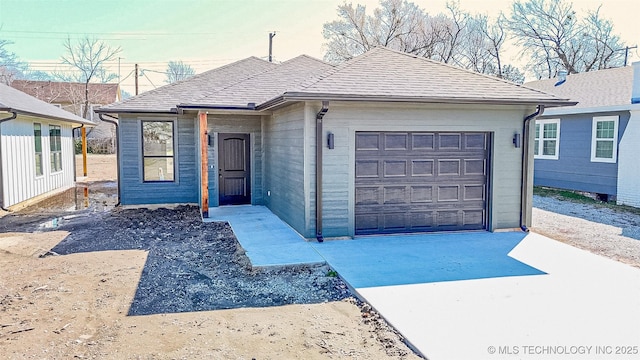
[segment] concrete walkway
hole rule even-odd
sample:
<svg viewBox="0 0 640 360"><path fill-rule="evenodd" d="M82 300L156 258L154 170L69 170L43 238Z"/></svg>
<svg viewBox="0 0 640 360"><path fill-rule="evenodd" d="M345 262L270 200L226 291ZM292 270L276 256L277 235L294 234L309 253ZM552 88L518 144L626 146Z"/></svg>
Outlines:
<svg viewBox="0 0 640 360"><path fill-rule="evenodd" d="M264 266L327 261L356 292L377 310L421 353L431 360L508 359L634 359L640 350L640 270L575 248L537 234L507 233L464 233L369 237L320 243L306 241L264 207L223 207L209 209L213 220L228 220L254 266ZM629 355L616 354L616 350L636 352Z"/></svg>

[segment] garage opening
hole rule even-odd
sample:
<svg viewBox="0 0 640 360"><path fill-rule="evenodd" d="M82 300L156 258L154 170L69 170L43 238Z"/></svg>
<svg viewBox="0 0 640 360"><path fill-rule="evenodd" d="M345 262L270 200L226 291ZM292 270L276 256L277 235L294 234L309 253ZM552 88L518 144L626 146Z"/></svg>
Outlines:
<svg viewBox="0 0 640 360"><path fill-rule="evenodd" d="M444 231L481 230L487 229L487 194L490 134L470 132L356 132L355 175L355 235Z"/></svg>

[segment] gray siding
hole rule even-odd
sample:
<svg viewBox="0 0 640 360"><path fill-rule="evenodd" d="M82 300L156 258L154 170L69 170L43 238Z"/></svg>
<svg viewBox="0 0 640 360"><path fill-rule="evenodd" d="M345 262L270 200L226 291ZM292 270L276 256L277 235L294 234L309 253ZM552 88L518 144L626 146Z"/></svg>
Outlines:
<svg viewBox="0 0 640 360"><path fill-rule="evenodd" d="M591 162L592 121L594 116L619 115L618 143L621 139L629 120L629 112L619 112L617 113L587 114L560 116L550 116L544 118L560 118L560 132L559 155L557 160L541 159L535 159L534 168L534 185L539 186L546 186L565 189L615 195L617 191L617 185L618 163Z"/></svg>
<svg viewBox="0 0 640 360"><path fill-rule="evenodd" d="M314 229L308 227L306 218L308 202L306 203L308 184L305 180L305 154L305 109L303 105L296 105L275 111L270 119L266 119L263 125L264 147L264 202L272 211L305 237L313 237Z"/></svg>
<svg viewBox="0 0 640 360"><path fill-rule="evenodd" d="M262 157L263 155L261 125L261 116L241 115L208 115L208 134L212 136L213 146L208 146L209 178L209 203L211 207L219 206L218 179L218 155L217 151L218 143L218 134L223 133L249 133L251 144L251 203L254 205L263 205L263 199L262 183L263 175Z"/></svg>
<svg viewBox="0 0 640 360"><path fill-rule="evenodd" d="M199 165L196 147L198 141L195 137L197 132L195 128L196 123L195 119L186 117L182 118L149 115L147 116L142 115L138 117L131 117L121 116L119 122L120 169L121 201L123 205L183 203L198 203L199 185L198 181L199 175ZM157 182L143 182L142 167L142 155L141 120L169 120L176 119L174 127L175 135L175 181L163 183Z"/></svg>
<svg viewBox="0 0 640 360"><path fill-rule="evenodd" d="M326 237L354 236L354 210L355 132L360 131L414 131L437 132L459 131L474 132L488 132L492 134L490 174L489 221L490 230L520 227L521 193L521 168L522 148L518 149L512 145L513 134L522 132L523 118L535 109L509 107L447 106L443 105L375 104L332 103L325 119L323 139L329 131L334 134L335 148L331 150L325 147L323 153L323 232ZM314 129L309 131L308 141L309 155L315 152ZM307 166L309 173L310 189L315 187L315 168ZM308 117L314 116L320 105L314 103L312 111L306 111ZM315 213L312 209L308 224L314 224ZM314 234L315 226L305 230L305 234ZM310 190L309 197L313 199L314 195ZM313 122L309 119L306 123L310 126Z"/></svg>

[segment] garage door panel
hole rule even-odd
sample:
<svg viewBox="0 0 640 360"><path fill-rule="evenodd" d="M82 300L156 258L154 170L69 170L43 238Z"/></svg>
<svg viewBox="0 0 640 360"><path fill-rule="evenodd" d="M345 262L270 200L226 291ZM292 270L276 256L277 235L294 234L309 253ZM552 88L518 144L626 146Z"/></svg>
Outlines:
<svg viewBox="0 0 640 360"><path fill-rule="evenodd" d="M356 178L369 177L378 178L380 175L380 168L378 160L360 160L356 162Z"/></svg>
<svg viewBox="0 0 640 360"><path fill-rule="evenodd" d="M356 136L356 197L355 206L356 234L486 229L486 192L489 136L484 133L476 133L382 132L378 133L358 132Z"/></svg>
<svg viewBox="0 0 640 360"><path fill-rule="evenodd" d="M445 160L438 160L438 176L443 175L451 175L460 176L460 159L447 159Z"/></svg>
<svg viewBox="0 0 640 360"><path fill-rule="evenodd" d="M384 150L398 151L401 150L407 150L409 146L409 133L387 133L383 135L384 137Z"/></svg>
<svg viewBox="0 0 640 360"><path fill-rule="evenodd" d="M464 159L464 175L475 175L486 176L486 159Z"/></svg>
<svg viewBox="0 0 640 360"><path fill-rule="evenodd" d="M404 160L384 160L383 165L384 172L383 170L384 177L407 177L407 161L403 159Z"/></svg>
<svg viewBox="0 0 640 360"><path fill-rule="evenodd" d="M486 138L486 134L481 133L477 133L471 134L468 133L464 135L464 143L466 149L479 149L483 150L486 149L487 143Z"/></svg>

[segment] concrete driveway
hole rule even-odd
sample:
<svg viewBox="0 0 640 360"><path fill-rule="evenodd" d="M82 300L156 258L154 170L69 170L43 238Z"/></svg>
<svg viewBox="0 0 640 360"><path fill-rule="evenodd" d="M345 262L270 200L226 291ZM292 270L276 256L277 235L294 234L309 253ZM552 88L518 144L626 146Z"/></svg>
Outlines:
<svg viewBox="0 0 640 360"><path fill-rule="evenodd" d="M253 207L253 220L246 219L248 211L217 208L216 219L229 221L255 267L326 260L361 297L379 311L384 318L401 333L414 348L430 360L523 359L634 359L640 357L640 270L578 249L534 233L468 233L373 237L318 243L306 242L265 208ZM296 245L296 251L283 251L284 242ZM278 229L278 240L273 237L274 227ZM288 252L293 259L285 258Z"/></svg>

